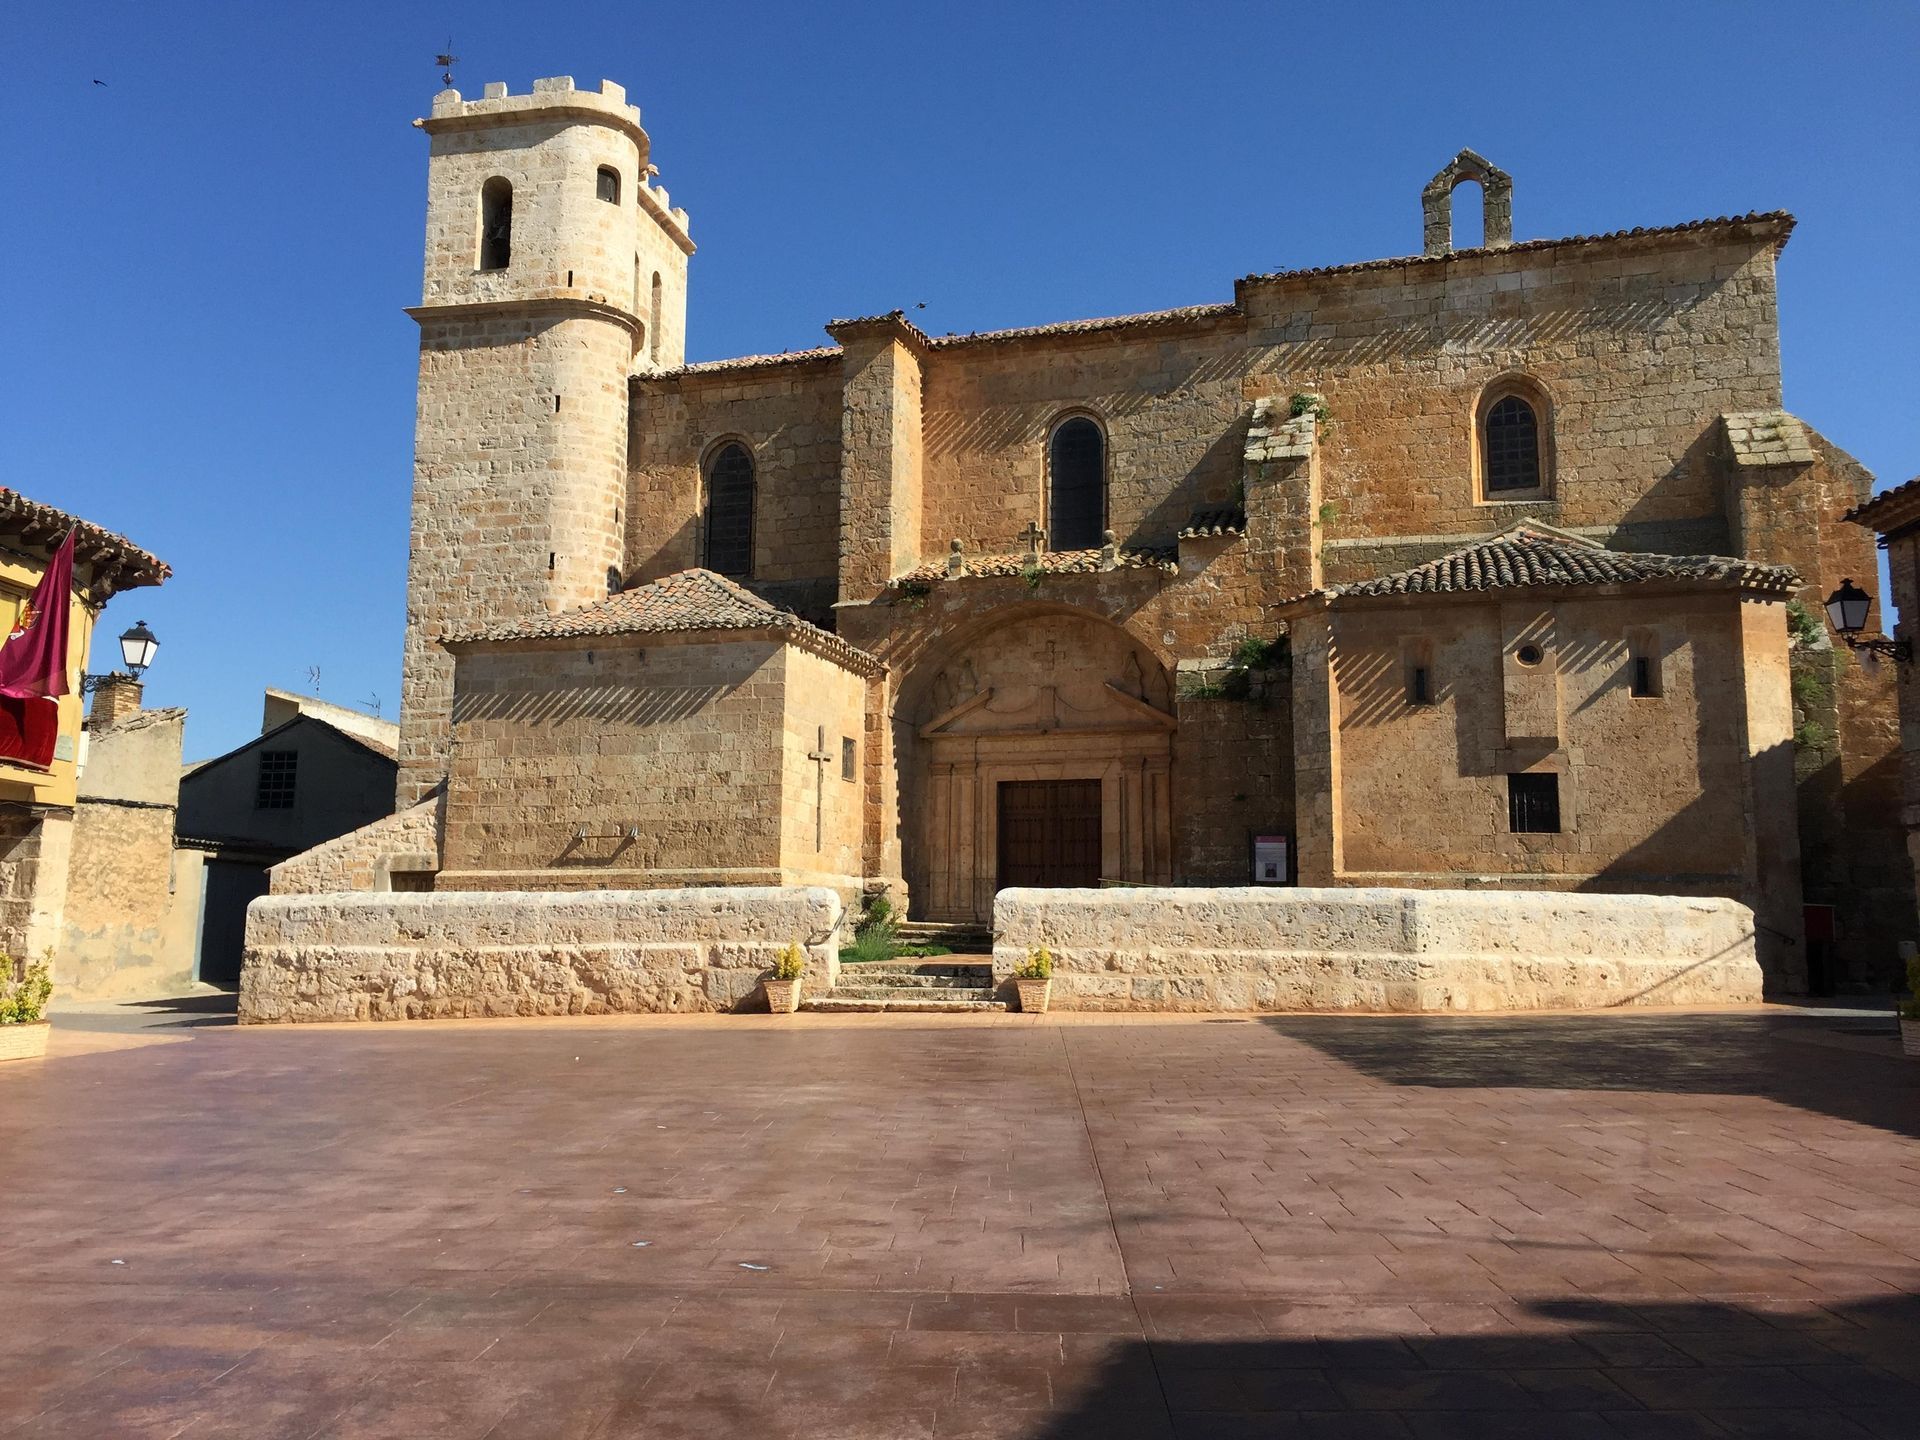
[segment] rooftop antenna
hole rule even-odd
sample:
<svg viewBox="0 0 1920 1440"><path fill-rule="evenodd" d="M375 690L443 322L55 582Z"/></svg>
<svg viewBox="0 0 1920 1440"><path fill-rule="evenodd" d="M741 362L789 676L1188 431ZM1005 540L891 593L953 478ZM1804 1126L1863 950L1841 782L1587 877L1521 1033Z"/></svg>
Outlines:
<svg viewBox="0 0 1920 1440"><path fill-rule="evenodd" d="M321 669L318 665L307 667L306 673L314 694L317 696L319 689L321 674Z"/></svg>
<svg viewBox="0 0 1920 1440"><path fill-rule="evenodd" d="M460 57L452 53L452 40L450 36L444 51L435 57L435 64L441 68L443 85L450 88L453 84L453 68L459 61Z"/></svg>
<svg viewBox="0 0 1920 1440"><path fill-rule="evenodd" d="M382 699L378 693L372 693L366 702L372 715L377 718L381 717Z"/></svg>

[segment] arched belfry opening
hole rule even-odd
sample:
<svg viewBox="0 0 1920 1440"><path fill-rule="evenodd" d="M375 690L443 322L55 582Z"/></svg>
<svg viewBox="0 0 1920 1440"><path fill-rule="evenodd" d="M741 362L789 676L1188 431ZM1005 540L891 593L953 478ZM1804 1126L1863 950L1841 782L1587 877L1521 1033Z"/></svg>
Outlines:
<svg viewBox="0 0 1920 1440"><path fill-rule="evenodd" d="M1454 251L1452 205L1455 189L1470 182L1478 186L1482 197L1483 233L1480 244L1486 249L1502 249L1512 244L1512 177L1469 148L1461 151L1422 188L1424 254L1443 255Z"/></svg>
<svg viewBox="0 0 1920 1440"><path fill-rule="evenodd" d="M1038 603L1011 607L925 653L910 666L894 712L895 756L901 791L902 857L914 914L935 921L987 923L997 890L1011 886L1090 888L1105 882L1169 883L1172 876L1171 761L1176 724L1170 674L1155 652L1119 625L1076 607Z"/></svg>

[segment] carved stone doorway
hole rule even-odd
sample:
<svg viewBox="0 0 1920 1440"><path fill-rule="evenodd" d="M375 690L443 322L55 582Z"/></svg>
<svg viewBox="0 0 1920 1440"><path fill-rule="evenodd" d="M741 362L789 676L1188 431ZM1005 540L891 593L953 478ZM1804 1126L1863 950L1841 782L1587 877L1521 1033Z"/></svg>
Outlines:
<svg viewBox="0 0 1920 1440"><path fill-rule="evenodd" d="M950 647L916 671L896 715L896 754L902 762L903 857L912 914L917 919L990 924L995 892L1004 884L1092 886L1104 880L1167 884L1172 874L1171 762L1174 721L1168 675L1151 651L1118 626L1084 612L1022 610ZM1070 845L1072 860L1046 852ZM1012 857L1003 854L1010 841L1022 852Z"/></svg>
<svg viewBox="0 0 1920 1440"><path fill-rule="evenodd" d="M1097 887L1102 872L1102 816L1100 780L1001 781L998 786L998 888L1018 886L1081 888Z"/></svg>

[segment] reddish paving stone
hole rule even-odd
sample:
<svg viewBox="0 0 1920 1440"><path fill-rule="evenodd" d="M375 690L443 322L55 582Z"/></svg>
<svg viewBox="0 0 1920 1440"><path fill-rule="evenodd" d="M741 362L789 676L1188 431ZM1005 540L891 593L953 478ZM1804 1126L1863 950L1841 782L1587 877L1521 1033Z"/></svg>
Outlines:
<svg viewBox="0 0 1920 1440"><path fill-rule="evenodd" d="M1833 1032L1860 1022L1772 1013L1435 1020L1330 1018L1114 1024L595 1022L188 1032L188 1043L98 1050L0 1070L0 1147L11 1242L0 1257L0 1435L218 1437L758 1437L1161 1437L1891 1435L1920 1412L1920 1075Z"/></svg>

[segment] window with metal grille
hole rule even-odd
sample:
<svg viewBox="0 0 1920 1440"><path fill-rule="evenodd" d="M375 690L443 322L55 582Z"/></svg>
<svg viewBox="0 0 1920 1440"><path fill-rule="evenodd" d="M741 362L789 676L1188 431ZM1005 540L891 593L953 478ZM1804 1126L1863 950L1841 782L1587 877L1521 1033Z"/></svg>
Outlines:
<svg viewBox="0 0 1920 1440"><path fill-rule="evenodd" d="M260 753L256 795L256 808L265 810L294 808L296 794L298 753L293 751L264 751Z"/></svg>
<svg viewBox="0 0 1920 1440"><path fill-rule="evenodd" d="M1538 420L1533 406L1518 395L1508 395L1499 400L1488 410L1483 426L1483 470L1485 491L1490 493L1541 488L1541 474Z"/></svg>
<svg viewBox="0 0 1920 1440"><path fill-rule="evenodd" d="M1054 429L1049 446L1049 546L1055 551L1100 547L1105 526L1105 438L1099 426L1086 417L1072 417Z"/></svg>
<svg viewBox="0 0 1920 1440"><path fill-rule="evenodd" d="M618 171L612 167L602 166L597 170L596 181L596 195L599 200L616 204L620 202L620 177Z"/></svg>
<svg viewBox="0 0 1920 1440"><path fill-rule="evenodd" d="M481 231L478 269L485 271L500 270L508 267L511 255L512 183L500 176L486 180L481 192Z"/></svg>
<svg viewBox="0 0 1920 1440"><path fill-rule="evenodd" d="M850 737L842 737L841 755L842 765L842 777L844 781L853 782L857 776L857 750L856 741Z"/></svg>
<svg viewBox="0 0 1920 1440"><path fill-rule="evenodd" d="M1561 829L1557 773L1528 772L1509 774L1509 828L1512 833L1559 833Z"/></svg>
<svg viewBox="0 0 1920 1440"><path fill-rule="evenodd" d="M709 463L706 538L706 567L725 576L745 577L751 574L754 518L755 476L753 459L744 445L730 442L715 453Z"/></svg>

